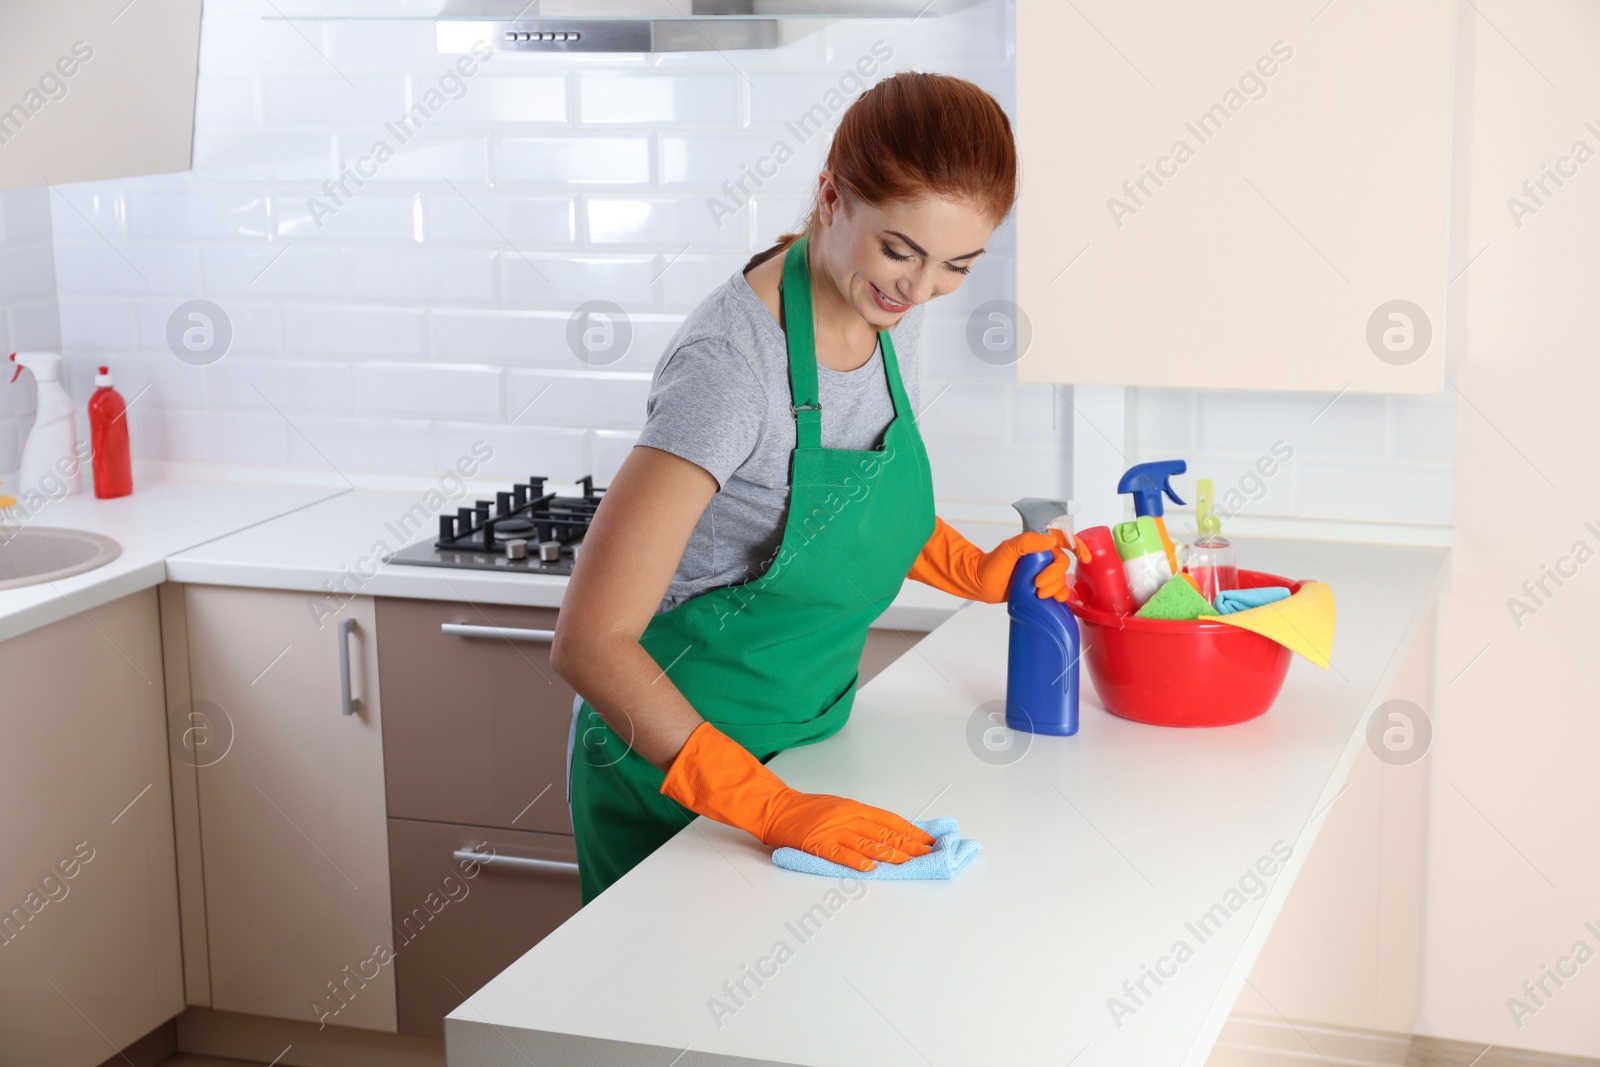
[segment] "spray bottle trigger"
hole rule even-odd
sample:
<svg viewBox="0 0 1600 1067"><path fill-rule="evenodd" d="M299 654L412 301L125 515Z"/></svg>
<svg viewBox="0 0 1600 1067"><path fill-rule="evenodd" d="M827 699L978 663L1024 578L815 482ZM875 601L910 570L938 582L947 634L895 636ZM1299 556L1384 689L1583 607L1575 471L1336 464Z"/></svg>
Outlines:
<svg viewBox="0 0 1600 1067"><path fill-rule="evenodd" d="M16 368L10 380L9 384L14 384L20 376L24 366L17 362ZM16 363L17 352L12 352L8 358L14 363Z"/></svg>

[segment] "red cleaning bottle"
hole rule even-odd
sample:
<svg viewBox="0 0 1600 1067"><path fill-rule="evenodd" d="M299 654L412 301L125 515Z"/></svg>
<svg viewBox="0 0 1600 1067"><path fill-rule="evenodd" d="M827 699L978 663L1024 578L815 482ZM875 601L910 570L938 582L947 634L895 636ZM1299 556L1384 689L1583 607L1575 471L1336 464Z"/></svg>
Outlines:
<svg viewBox="0 0 1600 1067"><path fill-rule="evenodd" d="M1084 562L1080 555L1077 568L1078 586L1085 601L1091 606L1121 614L1137 611L1138 605L1133 596L1110 529L1104 525L1080 531L1077 535L1080 544L1086 547L1091 557L1090 562Z"/></svg>
<svg viewBox="0 0 1600 1067"><path fill-rule="evenodd" d="M113 381L108 367L100 366L95 380L96 388L88 404L92 451L92 461L94 492L97 498L114 498L129 495L132 491L131 462L125 400L113 387Z"/></svg>

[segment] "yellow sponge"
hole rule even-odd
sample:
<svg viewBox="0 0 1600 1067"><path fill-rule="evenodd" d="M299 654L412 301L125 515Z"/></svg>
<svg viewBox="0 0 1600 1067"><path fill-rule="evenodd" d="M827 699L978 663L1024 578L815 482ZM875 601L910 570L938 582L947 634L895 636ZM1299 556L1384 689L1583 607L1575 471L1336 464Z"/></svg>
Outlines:
<svg viewBox="0 0 1600 1067"><path fill-rule="evenodd" d="M1154 619L1191 621L1203 616L1215 616L1219 614L1194 587L1183 574L1171 578L1135 613L1137 617Z"/></svg>

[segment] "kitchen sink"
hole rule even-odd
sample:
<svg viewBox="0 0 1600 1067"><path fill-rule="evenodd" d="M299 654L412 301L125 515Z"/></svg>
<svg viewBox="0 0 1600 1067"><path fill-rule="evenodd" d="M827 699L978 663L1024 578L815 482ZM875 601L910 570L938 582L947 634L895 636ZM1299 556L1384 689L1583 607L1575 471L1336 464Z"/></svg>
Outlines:
<svg viewBox="0 0 1600 1067"><path fill-rule="evenodd" d="M9 526L0 524L0 591L60 579L95 569L118 558L122 547L113 539L93 532L62 528Z"/></svg>

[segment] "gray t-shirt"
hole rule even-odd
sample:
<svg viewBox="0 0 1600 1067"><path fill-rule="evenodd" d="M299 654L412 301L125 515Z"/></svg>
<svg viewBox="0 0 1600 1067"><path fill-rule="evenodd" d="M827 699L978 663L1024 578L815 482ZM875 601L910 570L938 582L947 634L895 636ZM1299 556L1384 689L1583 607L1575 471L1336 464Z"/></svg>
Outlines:
<svg viewBox="0 0 1600 1067"><path fill-rule="evenodd" d="M762 574L781 542L787 508L790 453L796 446L785 333L740 271L706 297L680 326L656 367L647 403L647 421L637 443L678 455L710 472L720 487L697 522L659 611L715 588L750 580ZM847 373L817 365L823 447L845 449L877 448L894 412L879 345L863 366ZM918 408L918 338L924 310L919 304L890 331L901 377L914 413Z"/></svg>

